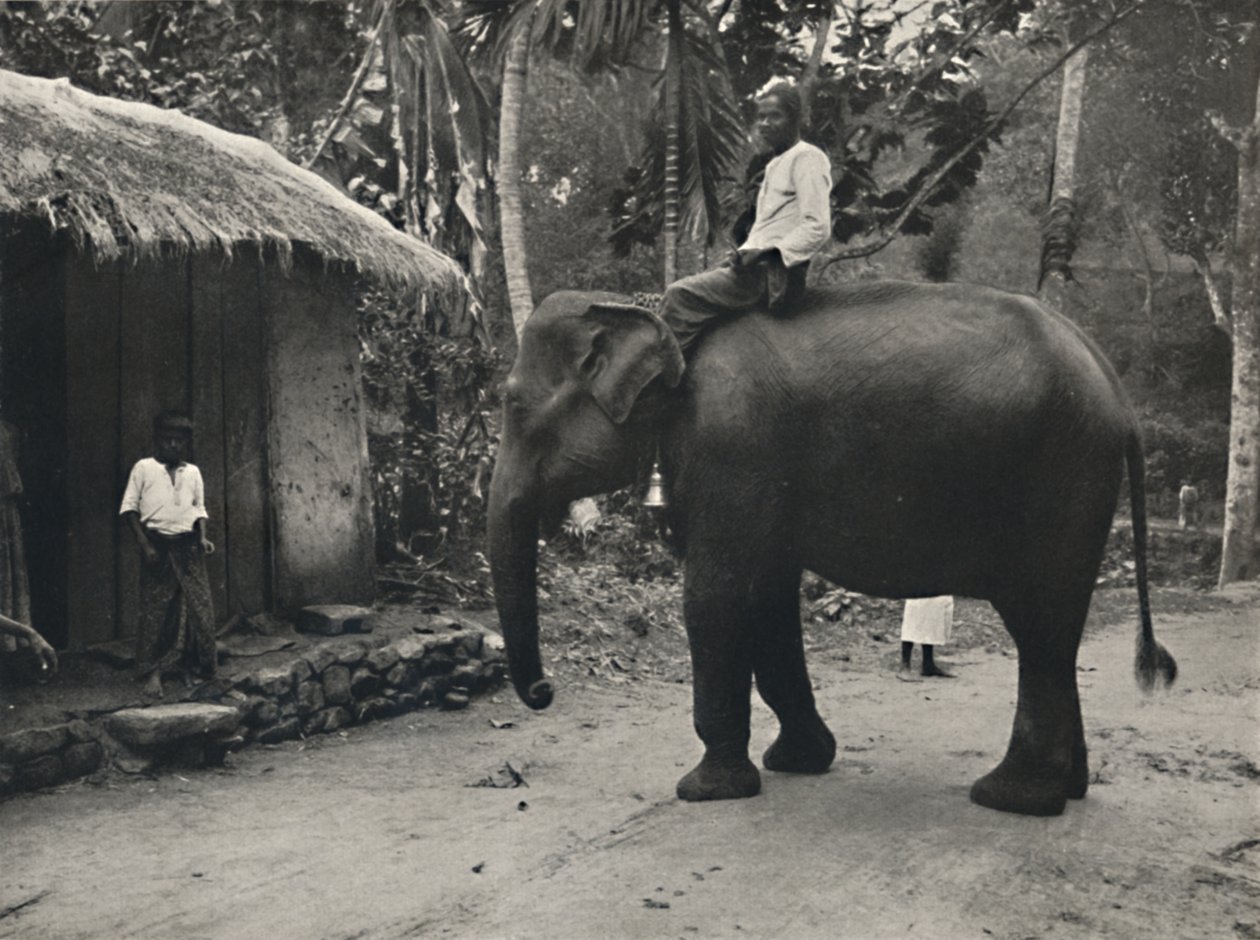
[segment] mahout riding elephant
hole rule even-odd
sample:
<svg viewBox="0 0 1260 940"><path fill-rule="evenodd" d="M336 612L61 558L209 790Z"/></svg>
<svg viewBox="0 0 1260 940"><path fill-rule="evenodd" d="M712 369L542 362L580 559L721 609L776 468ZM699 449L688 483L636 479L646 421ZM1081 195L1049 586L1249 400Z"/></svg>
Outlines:
<svg viewBox="0 0 1260 940"><path fill-rule="evenodd" d="M837 744L815 706L802 643L798 588L804 568L861 593L890 598L960 595L991 601L1019 649L1018 700L1011 739L1004 760L972 786L971 799L986 808L1050 816L1086 794L1089 775L1076 677L1077 652L1127 461L1140 615L1136 670L1143 688L1175 678L1176 662L1153 638L1145 565L1144 464L1136 420L1113 370L1093 342L1069 321L1027 297L969 285L866 282L811 293L790 317L754 313L731 319L706 335L686 369L672 334L660 319L616 294L563 291L547 297L528 319L504 393L504 420L489 504L489 544L496 598L513 684L524 702L539 710L553 701L539 653L536 572L540 519L559 519L569 501L634 484L659 448L670 497L669 523L685 545L684 610L693 668L694 725L706 751L676 787L682 800L741 798L759 793L761 775L748 756L752 679L781 726L762 760L769 770L818 774L831 766Z"/></svg>

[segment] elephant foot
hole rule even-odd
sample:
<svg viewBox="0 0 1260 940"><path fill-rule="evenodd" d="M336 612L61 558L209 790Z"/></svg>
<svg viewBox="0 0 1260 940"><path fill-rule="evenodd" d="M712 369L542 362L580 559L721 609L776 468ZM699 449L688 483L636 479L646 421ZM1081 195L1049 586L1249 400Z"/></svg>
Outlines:
<svg viewBox="0 0 1260 940"><path fill-rule="evenodd" d="M1070 788L1061 777L1015 768L1004 760L998 767L974 783L970 792L971 801L981 806L1005 812L1036 816L1054 816L1064 813ZM1080 795L1085 795L1082 787Z"/></svg>
<svg viewBox="0 0 1260 940"><path fill-rule="evenodd" d="M836 739L820 719L816 727L808 733L789 734L785 730L763 754L763 764L767 770L779 772L817 774L825 772L833 763L836 752Z"/></svg>
<svg viewBox="0 0 1260 940"><path fill-rule="evenodd" d="M760 774L755 765L745 755L742 760L721 762L706 758L679 781L676 788L677 796L684 801L694 802L710 800L741 799L757 795L761 788Z"/></svg>

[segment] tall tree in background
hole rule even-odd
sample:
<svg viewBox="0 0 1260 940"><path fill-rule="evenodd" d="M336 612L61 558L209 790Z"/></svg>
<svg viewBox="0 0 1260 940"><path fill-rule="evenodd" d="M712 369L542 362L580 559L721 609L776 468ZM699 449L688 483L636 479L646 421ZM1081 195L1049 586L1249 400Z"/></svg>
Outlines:
<svg viewBox="0 0 1260 940"><path fill-rule="evenodd" d="M1260 560L1257 556L1257 530L1260 525L1260 86L1252 106L1251 124L1235 129L1218 122L1222 132L1238 152L1238 204L1233 247L1232 331L1233 341L1233 369L1230 424L1230 443L1221 562L1218 586L1260 575Z"/></svg>
<svg viewBox="0 0 1260 940"><path fill-rule="evenodd" d="M674 279L677 269L676 245L682 232L705 233L718 214L717 179L732 176L744 146L744 131L719 55L713 48L711 31L705 27L703 7L687 7L679 0L535 0L465 0L460 31L469 37L475 52L501 54L514 37L527 30L535 50L568 62L580 73L590 75L613 72L627 66L647 67L640 61L664 45L662 76L655 120L645 146L646 182L641 188L641 199L659 219L667 212L671 220L667 238L675 249L665 251L666 280ZM668 198L665 183L665 154L675 155Z"/></svg>
<svg viewBox="0 0 1260 940"><path fill-rule="evenodd" d="M500 206L500 230L513 327L518 337L533 308L520 189L523 169L520 151L520 125L525 104L530 54L534 51L568 60L575 69L590 74L613 68L627 59L646 27L653 3L649 0L466 0L461 6L458 28L472 57L493 63L502 62L499 116L499 161L495 184Z"/></svg>
<svg viewBox="0 0 1260 940"><path fill-rule="evenodd" d="M503 252L506 281L514 331L518 339L533 308L533 296L529 275L521 195L520 128L525 105L532 18L512 35L504 60L499 116L499 160L495 180L500 212L500 238Z"/></svg>
<svg viewBox="0 0 1260 940"><path fill-rule="evenodd" d="M667 31L664 70L664 169L663 187L664 285L677 281L679 221L680 217L680 125L682 114L682 73L685 44L681 6L681 0L667 0Z"/></svg>
<svg viewBox="0 0 1260 940"><path fill-rule="evenodd" d="M1063 66L1053 165L1048 203L1042 227L1042 245L1038 284L1039 294L1056 309L1063 310L1066 285L1072 280L1071 261L1076 249L1077 228L1076 224L1077 210L1075 191L1076 160L1079 149L1089 56L1089 47L1082 47L1070 56Z"/></svg>

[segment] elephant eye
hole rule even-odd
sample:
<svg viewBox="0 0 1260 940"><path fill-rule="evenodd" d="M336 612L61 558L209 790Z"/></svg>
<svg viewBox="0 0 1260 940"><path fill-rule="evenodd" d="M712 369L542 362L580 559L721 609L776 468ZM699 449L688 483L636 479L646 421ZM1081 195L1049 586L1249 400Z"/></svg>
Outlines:
<svg viewBox="0 0 1260 940"><path fill-rule="evenodd" d="M580 368L582 375L588 379L592 379L602 371L606 358L607 334L601 329L592 336L591 349L581 363Z"/></svg>
<svg viewBox="0 0 1260 940"><path fill-rule="evenodd" d="M580 368L583 375L589 379L593 378L601 371L604 358L598 350L592 350L585 358L582 363Z"/></svg>

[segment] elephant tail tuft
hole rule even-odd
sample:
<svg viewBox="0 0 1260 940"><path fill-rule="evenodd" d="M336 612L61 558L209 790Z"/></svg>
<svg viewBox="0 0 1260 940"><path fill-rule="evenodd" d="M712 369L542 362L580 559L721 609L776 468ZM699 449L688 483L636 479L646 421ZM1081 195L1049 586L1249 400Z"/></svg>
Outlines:
<svg viewBox="0 0 1260 940"><path fill-rule="evenodd" d="M1154 640L1152 635L1148 642L1146 635L1139 636L1135 665L1135 674L1140 687L1148 692L1154 689L1158 677L1162 674L1164 687L1172 686L1177 676L1178 668L1175 660L1163 645Z"/></svg>
<svg viewBox="0 0 1260 940"><path fill-rule="evenodd" d="M1177 677L1177 665L1175 659L1154 637L1147 571L1147 545L1148 537L1145 495L1145 462L1140 438L1135 427L1130 433L1126 452L1129 481L1136 585L1138 590L1140 623L1135 661L1135 674L1139 685L1145 692L1154 689L1158 677L1162 675L1165 688L1171 686Z"/></svg>

